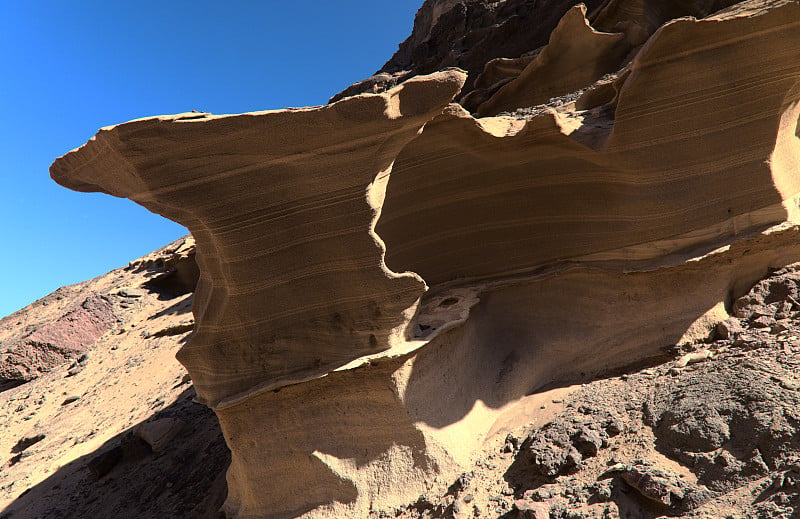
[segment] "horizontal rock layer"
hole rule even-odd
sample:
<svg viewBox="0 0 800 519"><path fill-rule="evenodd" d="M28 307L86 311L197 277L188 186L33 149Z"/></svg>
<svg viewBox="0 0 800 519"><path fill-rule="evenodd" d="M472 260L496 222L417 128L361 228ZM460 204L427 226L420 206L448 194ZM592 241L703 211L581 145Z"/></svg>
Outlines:
<svg viewBox="0 0 800 519"><path fill-rule="evenodd" d="M618 96L605 106L569 112L551 110L525 122L504 118L475 119L456 107L434 120L397 156L377 232L387 244L386 262L391 269L416 271L431 285L456 279L506 274L591 255L608 260L648 260L684 250L707 251L735 238L787 219L797 206L794 198L799 191L797 126L800 79L800 62L792 58L800 47L800 6L790 4L758 17L677 21L663 27L633 60Z"/></svg>

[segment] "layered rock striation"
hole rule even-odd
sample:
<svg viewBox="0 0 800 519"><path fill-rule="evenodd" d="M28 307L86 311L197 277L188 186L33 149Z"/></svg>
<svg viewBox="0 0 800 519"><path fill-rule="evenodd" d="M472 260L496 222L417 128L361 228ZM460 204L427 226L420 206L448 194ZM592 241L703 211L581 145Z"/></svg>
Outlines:
<svg viewBox="0 0 800 519"><path fill-rule="evenodd" d="M483 54L483 79L452 69L412 78L384 92L350 96L323 107L224 116L189 114L143 119L102 129L93 140L54 162L50 175L65 187L126 197L187 226L195 237L200 277L194 301L196 332L178 356L194 379L199 397L216 411L232 453L225 512L231 517L359 516L396 507L447 481L475 459L498 417L534 391L610 373L664 354L666 347L707 337L731 307L766 271L800 260L797 212L800 189L800 61L800 6L796 2L751 0L717 11L731 3L605 1L591 8L567 6L544 48L535 40L503 62ZM408 47L430 40L461 2L425 2ZM490 36L474 30L471 57Z"/></svg>
<svg viewBox="0 0 800 519"><path fill-rule="evenodd" d="M319 108L254 113L238 116L184 115L146 119L102 130L90 144L56 162L51 172L57 181L81 191L97 190L131 198L155 212L179 221L190 229L197 242L197 261L201 271L193 306L198 326L190 346L181 351L181 362L190 367L199 395L212 405L262 386L277 387L319 376L354 359L386 349L391 331L403 322L402 314L423 292L422 280L412 274L393 274L382 267L381 246L370 230L377 208L368 204L368 189L388 169L397 154L429 119L441 112L463 84L463 73L453 71L411 81L385 94L353 98Z"/></svg>

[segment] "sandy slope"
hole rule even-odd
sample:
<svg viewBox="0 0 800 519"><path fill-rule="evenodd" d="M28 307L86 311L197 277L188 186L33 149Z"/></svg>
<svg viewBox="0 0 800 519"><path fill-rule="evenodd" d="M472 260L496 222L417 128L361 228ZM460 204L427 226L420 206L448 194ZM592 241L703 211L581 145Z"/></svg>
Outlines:
<svg viewBox="0 0 800 519"><path fill-rule="evenodd" d="M170 291L141 288L142 284L163 273L170 256L183 244L180 240L122 268L81 284L65 287L0 321L0 340L6 340L21 328L45 326L95 293L109 299L119 322L96 342L85 361L64 364L32 381L0 393L0 510L0 517L28 518L83 517L202 517L206 511L214 515L224 496L224 470L230 458L214 414L204 406L193 402L194 389L183 368L174 355L192 331L191 293L180 295ZM131 432L139 424L167 418L177 418L184 427L157 453ZM106 475L103 468L90 470L89 466L103 466L93 459L112 451L105 459L106 465L117 453L123 456ZM216 480L217 493L209 491Z"/></svg>

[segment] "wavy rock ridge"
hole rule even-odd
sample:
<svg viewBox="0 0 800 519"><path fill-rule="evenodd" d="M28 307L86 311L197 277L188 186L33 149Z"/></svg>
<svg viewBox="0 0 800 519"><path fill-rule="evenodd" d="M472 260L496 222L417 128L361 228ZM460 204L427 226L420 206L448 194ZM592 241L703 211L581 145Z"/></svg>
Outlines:
<svg viewBox="0 0 800 519"><path fill-rule="evenodd" d="M468 76L456 69L416 77L382 93L352 96L323 107L223 116L189 114L143 119L102 129L93 140L54 162L50 175L65 187L126 197L187 226L195 237L201 274L194 302L196 333L178 356L194 379L198 395L216 411L233 455L225 511L230 517L363 516L413 501L422 492L442 485L474 459L499 417L535 391L617 370L663 353L664 347L706 336L728 307L768 270L800 260L800 230L796 225L800 176L800 61L800 5L794 2L752 0L699 19L668 20L682 9L705 15L725 5L653 7L639 2L605 2L588 15L582 5L568 10L545 46L511 62L488 61L478 81L476 89L451 105ZM427 2L432 30L462 3Z"/></svg>

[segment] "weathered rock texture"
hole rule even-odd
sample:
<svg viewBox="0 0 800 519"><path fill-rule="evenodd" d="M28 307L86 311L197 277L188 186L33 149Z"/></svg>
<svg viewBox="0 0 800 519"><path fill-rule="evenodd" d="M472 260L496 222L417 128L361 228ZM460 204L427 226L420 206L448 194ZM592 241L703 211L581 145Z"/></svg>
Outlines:
<svg viewBox="0 0 800 519"><path fill-rule="evenodd" d="M0 387L30 380L71 359L76 359L88 351L99 337L118 323L109 297L94 293L52 322L42 323L40 327L32 325L20 335L7 337L3 337L0 343Z"/></svg>
<svg viewBox="0 0 800 519"><path fill-rule="evenodd" d="M471 110L506 83L520 75L523 70L554 37L559 38L557 26L571 23L561 18L572 8L582 4L588 12L592 27L603 32L623 34L625 41L614 50L632 50L643 43L665 22L681 17L702 18L736 3L736 0L670 0L657 2L642 0L551 0L547 1L511 0L496 2L485 0L426 0L416 15L412 33L395 54L375 75L351 86L332 97L332 101L364 92L381 92L414 75L430 73L444 67L457 66L469 73L459 101ZM599 67L585 65L578 72L583 75L597 73ZM603 57L608 62L614 54ZM572 38L581 39L574 32Z"/></svg>
<svg viewBox="0 0 800 519"><path fill-rule="evenodd" d="M185 224L196 238L201 272L194 307L198 327L191 344L181 352L181 361L192 369L199 395L212 405L262 386L280 386L318 376L357 358L386 349L389 333L403 322L402 312L422 294L423 284L415 275L393 275L381 267L381 248L370 231L376 210L367 203L367 189L380 172L387 170L401 148L454 97L464 80L461 72L445 72L427 79L412 80L388 94L349 99L328 107L258 113L232 117L197 115L146 119L102 131L89 146L60 160L52 169L56 179L78 190L102 190L138 201L150 209ZM178 138L185 146L173 145Z"/></svg>
<svg viewBox="0 0 800 519"><path fill-rule="evenodd" d="M415 77L383 93L352 96L323 107L225 116L190 114L144 119L101 130L91 142L54 162L51 177L67 187L128 197L189 227L197 241L197 261L201 273L194 304L197 331L178 356L192 375L200 398L215 409L232 452L226 513L232 517L359 516L396 507L447 481L474 460L499 415L531 392L596 376L664 354L665 348L706 336L727 316L730 304L768 271L800 259L797 199L799 192L800 4L752 0L700 20L673 16L706 15L725 5L712 2L604 2L586 20L586 9L563 4L564 16L541 49L536 38L506 56L514 62L486 62L500 54L481 51L514 16L486 33L466 24L463 55L484 64L486 90L451 104L468 75L453 69ZM426 2L407 48L430 47L450 14L469 11L479 3ZM481 20L488 25L497 16L518 3L495 4ZM433 60L419 70L463 62ZM395 60L403 67L412 51L402 50ZM474 118L478 114L513 112L512 116Z"/></svg>

